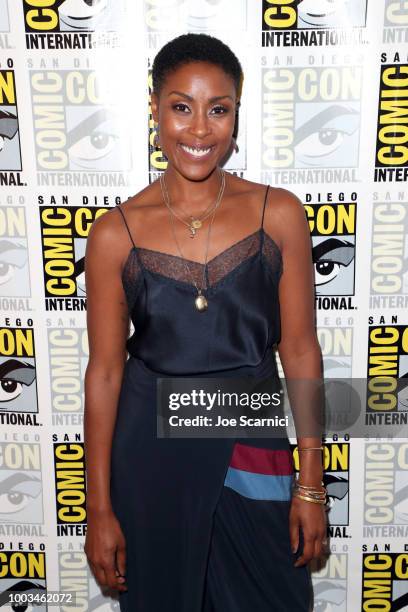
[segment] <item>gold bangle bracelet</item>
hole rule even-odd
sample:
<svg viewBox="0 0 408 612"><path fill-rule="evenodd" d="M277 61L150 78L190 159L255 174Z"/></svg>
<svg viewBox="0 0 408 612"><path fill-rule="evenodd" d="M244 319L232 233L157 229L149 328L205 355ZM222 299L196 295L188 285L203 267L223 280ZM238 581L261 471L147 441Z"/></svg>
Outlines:
<svg viewBox="0 0 408 612"><path fill-rule="evenodd" d="M298 448L298 451L304 451L319 450L323 451L323 446L319 447L312 447Z"/></svg>
<svg viewBox="0 0 408 612"><path fill-rule="evenodd" d="M325 500L318 500L301 495L301 494L296 493L295 492L294 497L297 497L305 501L318 504L323 505L326 503Z"/></svg>

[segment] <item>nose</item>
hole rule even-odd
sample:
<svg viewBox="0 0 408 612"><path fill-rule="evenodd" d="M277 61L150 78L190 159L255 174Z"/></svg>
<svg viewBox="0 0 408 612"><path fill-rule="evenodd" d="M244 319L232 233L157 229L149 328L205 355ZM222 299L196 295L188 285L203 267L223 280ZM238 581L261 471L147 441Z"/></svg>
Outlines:
<svg viewBox="0 0 408 612"><path fill-rule="evenodd" d="M205 110L198 110L192 115L190 127L190 132L197 137L202 138L208 135L211 130L208 116Z"/></svg>

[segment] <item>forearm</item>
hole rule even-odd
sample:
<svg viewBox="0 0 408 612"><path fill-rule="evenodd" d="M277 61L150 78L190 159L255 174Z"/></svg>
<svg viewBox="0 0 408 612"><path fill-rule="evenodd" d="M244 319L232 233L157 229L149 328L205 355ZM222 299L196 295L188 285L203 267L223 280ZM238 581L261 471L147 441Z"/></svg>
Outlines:
<svg viewBox="0 0 408 612"><path fill-rule="evenodd" d="M296 427L299 465L299 483L314 486L320 486L323 478L323 453L319 450L298 450L308 448L321 448L322 442L320 427L320 423L324 422L323 415L322 374L322 364L320 347L316 341L311 340L308 347L302 351L299 347L283 347L279 350L286 381L290 403Z"/></svg>
<svg viewBox="0 0 408 612"><path fill-rule="evenodd" d="M87 509L92 510L111 510L110 489L110 471L112 440L117 414L117 405L122 379L123 371L107 377L98 370L88 366L85 378L85 398L84 433L87 480Z"/></svg>

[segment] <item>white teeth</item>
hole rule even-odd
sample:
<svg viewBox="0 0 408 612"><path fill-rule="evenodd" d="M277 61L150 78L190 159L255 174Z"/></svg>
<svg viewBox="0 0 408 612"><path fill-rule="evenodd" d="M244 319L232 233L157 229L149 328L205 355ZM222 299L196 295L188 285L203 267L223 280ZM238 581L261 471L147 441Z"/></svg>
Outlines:
<svg viewBox="0 0 408 612"><path fill-rule="evenodd" d="M211 149L211 147L206 149L199 149L191 147L189 147L185 145L181 145L182 148L187 152L195 156L199 157L208 154Z"/></svg>

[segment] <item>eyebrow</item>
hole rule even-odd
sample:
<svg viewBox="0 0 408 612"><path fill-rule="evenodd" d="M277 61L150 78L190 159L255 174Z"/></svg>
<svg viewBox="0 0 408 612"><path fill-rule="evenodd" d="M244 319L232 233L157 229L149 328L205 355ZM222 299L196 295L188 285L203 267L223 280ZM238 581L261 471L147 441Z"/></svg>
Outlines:
<svg viewBox="0 0 408 612"><path fill-rule="evenodd" d="M168 96L175 94L183 97L191 101L195 100L194 99L193 97L188 95L188 94L178 91L174 90L169 93ZM219 96L216 96L209 99L209 102L215 102L222 99L227 98L228 98L232 100L234 99L229 95L223 95Z"/></svg>

